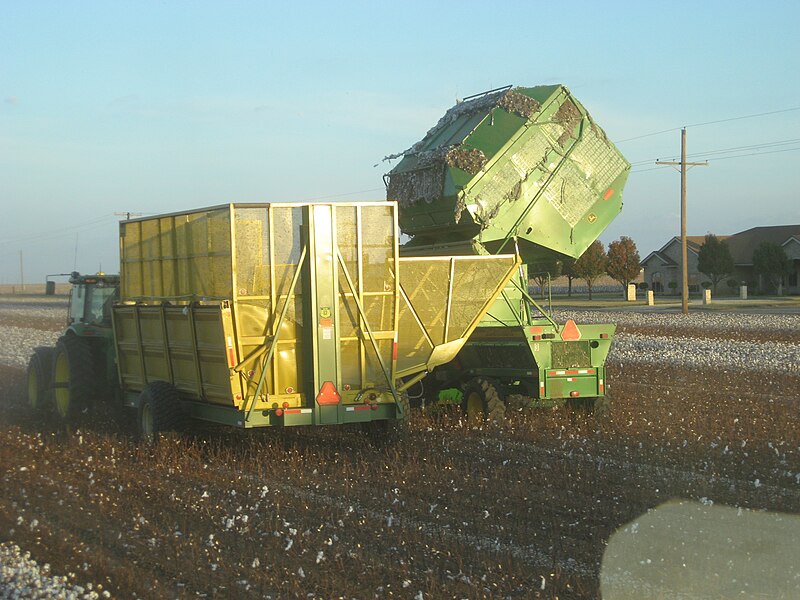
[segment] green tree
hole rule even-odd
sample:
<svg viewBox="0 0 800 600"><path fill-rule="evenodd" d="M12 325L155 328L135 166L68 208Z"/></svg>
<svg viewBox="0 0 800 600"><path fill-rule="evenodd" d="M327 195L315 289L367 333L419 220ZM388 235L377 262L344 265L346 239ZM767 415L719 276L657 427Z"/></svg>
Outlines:
<svg viewBox="0 0 800 600"><path fill-rule="evenodd" d="M589 298L591 301L594 283L598 278L606 272L608 260L603 244L597 239L575 262L571 270L577 278L582 279L586 282L589 292Z"/></svg>
<svg viewBox="0 0 800 600"><path fill-rule="evenodd" d="M704 243L700 249L698 257L698 270L706 275L711 279L712 288L715 294L717 289L717 284L733 271L734 263L727 242L720 240L713 234L708 233L705 237Z"/></svg>
<svg viewBox="0 0 800 600"><path fill-rule="evenodd" d="M562 261L563 265L563 275L567 277L568 283L568 296L571 297L572 295L572 287L574 279L578 278L573 269L576 261L576 259L570 258L566 258Z"/></svg>
<svg viewBox="0 0 800 600"><path fill-rule="evenodd" d="M554 279L561 276L563 267L563 261L554 254L551 254L536 261L528 263L528 268L529 278L534 280L539 287L541 298L545 298L545 286L550 279Z"/></svg>
<svg viewBox="0 0 800 600"><path fill-rule="evenodd" d="M622 285L624 290L627 290L628 284L636 278L641 273L640 258L639 253L633 240L626 236L621 236L619 240L610 242L608 252L608 263L606 271L611 277Z"/></svg>
<svg viewBox="0 0 800 600"><path fill-rule="evenodd" d="M768 288L777 290L778 294L782 295L782 278L789 272L790 262L782 247L776 244L769 242L762 242L755 250L753 254L753 265L755 273L762 276L766 282Z"/></svg>

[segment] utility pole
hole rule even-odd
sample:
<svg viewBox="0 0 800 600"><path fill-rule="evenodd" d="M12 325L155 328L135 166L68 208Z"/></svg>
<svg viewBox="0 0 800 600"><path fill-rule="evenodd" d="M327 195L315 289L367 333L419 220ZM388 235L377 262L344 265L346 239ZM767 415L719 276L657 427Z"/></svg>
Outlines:
<svg viewBox="0 0 800 600"><path fill-rule="evenodd" d="M126 217L126 220L130 220L132 217L136 217L143 216L143 213L124 212L122 213L113 213L117 216L122 216Z"/></svg>
<svg viewBox="0 0 800 600"><path fill-rule="evenodd" d="M25 291L24 275L23 262L23 252L21 249L19 254L20 258L20 274L21 292L24 293Z"/></svg>
<svg viewBox="0 0 800 600"><path fill-rule="evenodd" d="M681 175L681 243L682 265L682 314L688 314L688 257L686 227L686 173L688 168L694 166L707 166L709 161L697 162L686 162L686 127L681 129L681 158L680 162L670 161L657 161L656 165L680 165L679 171Z"/></svg>

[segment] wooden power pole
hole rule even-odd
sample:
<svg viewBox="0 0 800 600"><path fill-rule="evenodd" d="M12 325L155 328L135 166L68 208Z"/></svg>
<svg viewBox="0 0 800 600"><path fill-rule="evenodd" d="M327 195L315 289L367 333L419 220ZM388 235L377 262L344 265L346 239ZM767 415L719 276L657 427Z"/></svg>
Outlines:
<svg viewBox="0 0 800 600"><path fill-rule="evenodd" d="M708 166L708 161L698 162L686 162L686 127L681 129L681 158L680 162L672 161L656 161L657 165L680 165L681 183L681 238L682 270L682 314L688 314L688 257L686 227L686 173L688 168L694 166Z"/></svg>

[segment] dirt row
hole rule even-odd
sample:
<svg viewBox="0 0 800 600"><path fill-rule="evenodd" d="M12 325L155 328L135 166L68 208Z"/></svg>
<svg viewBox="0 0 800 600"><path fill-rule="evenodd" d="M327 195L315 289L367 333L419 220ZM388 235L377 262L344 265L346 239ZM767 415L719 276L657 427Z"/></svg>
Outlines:
<svg viewBox="0 0 800 600"><path fill-rule="evenodd" d="M501 428L471 428L454 418L433 420L416 413L407 441L387 451L376 450L357 431L345 428L254 432L214 430L169 440L153 450L136 445L123 428L110 424L65 432L37 422L22 406L24 374L19 368L0 372L0 462L4 467L0 506L0 541L14 541L59 572L102 585L118 597L282 597L307 594L318 598L423 597L597 597L604 549L612 532L669 499L684 498L773 511L800 513L800 434L796 423L798 378L610 364L609 377L614 403L609 417L599 420L557 409L516 414Z"/></svg>

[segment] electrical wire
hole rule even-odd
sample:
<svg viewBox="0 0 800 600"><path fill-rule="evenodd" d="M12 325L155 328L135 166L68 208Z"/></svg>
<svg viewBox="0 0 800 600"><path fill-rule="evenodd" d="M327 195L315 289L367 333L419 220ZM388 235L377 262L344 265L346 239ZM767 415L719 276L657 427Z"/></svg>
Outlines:
<svg viewBox="0 0 800 600"><path fill-rule="evenodd" d="M0 246L11 244L23 244L37 242L46 239L51 239L70 235L76 231L80 231L97 227L112 220L117 220L114 215L106 215L96 219L82 223L61 227L56 230L52 230L29 235L20 236L13 238L8 238L0 240Z"/></svg>
<svg viewBox="0 0 800 600"><path fill-rule="evenodd" d="M800 110L800 106L772 111L740 116L717 120L698 123L683 126L687 128L692 127L696 127L733 121L759 117L795 111ZM684 127L674 127L672 128L615 141L614 143L618 144L672 132L681 130Z"/></svg>
<svg viewBox="0 0 800 600"><path fill-rule="evenodd" d="M711 162L729 159L762 155L780 153L800 150L800 146L793 148L786 148L778 150L771 150L759 152L754 152L729 156L723 156L710 159ZM656 170L663 170L664 165L653 167L646 169L632 169L630 173L641 173Z"/></svg>
<svg viewBox="0 0 800 600"><path fill-rule="evenodd" d="M773 142L743 146L732 147L718 150L711 150L687 154L687 158L691 157L693 158L733 152L743 150L747 150L780 146L798 143L800 143L800 137L795 139L785 140ZM631 163L631 167L649 164L662 158L657 157L653 158L637 161Z"/></svg>

